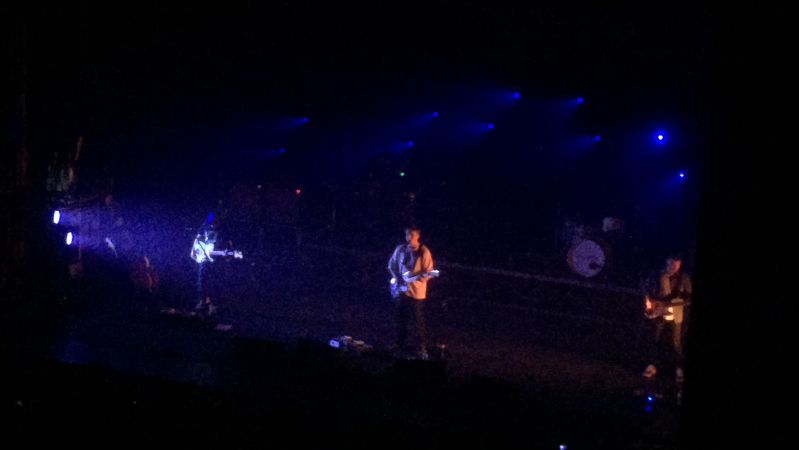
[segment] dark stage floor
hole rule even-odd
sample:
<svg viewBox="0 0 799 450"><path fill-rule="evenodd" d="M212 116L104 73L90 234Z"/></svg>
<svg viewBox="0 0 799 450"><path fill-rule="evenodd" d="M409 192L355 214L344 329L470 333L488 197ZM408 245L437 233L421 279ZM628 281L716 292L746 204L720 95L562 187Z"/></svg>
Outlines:
<svg viewBox="0 0 799 450"><path fill-rule="evenodd" d="M334 410L357 416L399 421L428 429L465 430L493 427L518 436L544 436L582 442L650 445L675 443L678 427L677 387L671 376L663 376L654 384L640 376L646 362L644 350L649 331L620 313L608 320L608 300L596 301L605 309L581 315L568 307L556 308L551 298L526 303L509 292L525 292L525 288L493 275L477 277L451 271L431 284L427 321L430 342L446 348L428 361L396 360L383 350L395 337L393 309L384 285L384 262L333 255L315 249L298 252L284 251L240 261L216 262L213 273L219 311L210 319L181 315L178 311L191 309L191 287L191 268L164 275L157 306L145 311L128 296L106 292L106 297L87 299L53 333L46 349L52 359L80 364L94 364L119 372L194 383L214 389L282 401L323 411ZM345 334L375 346L375 350L359 356L346 354L327 345L330 339ZM538 297L589 295L591 291L553 285L527 289ZM656 392L665 396L649 401L641 392ZM175 307L177 314L158 312ZM494 290L495 296L478 294ZM608 294L593 290L596 297ZM469 283L455 282L470 277ZM222 331L218 325L231 325Z"/></svg>

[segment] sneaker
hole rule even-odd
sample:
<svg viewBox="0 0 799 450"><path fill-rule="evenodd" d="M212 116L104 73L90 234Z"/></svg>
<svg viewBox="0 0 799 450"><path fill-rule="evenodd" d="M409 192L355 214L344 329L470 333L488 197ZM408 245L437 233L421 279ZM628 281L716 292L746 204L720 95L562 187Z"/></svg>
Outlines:
<svg viewBox="0 0 799 450"><path fill-rule="evenodd" d="M680 383L684 382L684 376L683 371L681 368L677 368L676 371L676 382Z"/></svg>
<svg viewBox="0 0 799 450"><path fill-rule="evenodd" d="M656 367L650 363L649 367L648 365L642 375L645 377L650 378L656 374Z"/></svg>

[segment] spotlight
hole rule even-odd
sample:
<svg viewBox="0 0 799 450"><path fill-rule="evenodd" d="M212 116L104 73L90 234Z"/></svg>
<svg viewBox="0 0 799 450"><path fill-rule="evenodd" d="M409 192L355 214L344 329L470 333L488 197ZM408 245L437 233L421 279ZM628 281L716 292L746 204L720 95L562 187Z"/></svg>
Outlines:
<svg viewBox="0 0 799 450"><path fill-rule="evenodd" d="M403 177L405 176L405 173L404 172L400 172L400 176Z"/></svg>
<svg viewBox="0 0 799 450"><path fill-rule="evenodd" d="M647 397L648 401L650 401L650 402L654 399L650 396Z"/></svg>
<svg viewBox="0 0 799 450"><path fill-rule="evenodd" d="M684 178L685 176L684 172L679 172L679 176L680 178Z"/></svg>
<svg viewBox="0 0 799 450"><path fill-rule="evenodd" d="M308 122L308 118L303 118L302 121L303 123Z"/></svg>
<svg viewBox="0 0 799 450"><path fill-rule="evenodd" d="M300 194L301 192L300 188L299 190L298 188L296 191L296 194Z"/></svg>
<svg viewBox="0 0 799 450"><path fill-rule="evenodd" d="M286 151L285 148L281 148L280 151L282 153L284 153Z"/></svg>
<svg viewBox="0 0 799 450"><path fill-rule="evenodd" d="M409 141L408 144L408 146L413 146L413 142L411 141Z"/></svg>
<svg viewBox="0 0 799 450"><path fill-rule="evenodd" d="M653 134L653 139L658 145L666 143L667 137L666 133L662 130L658 130Z"/></svg>
<svg viewBox="0 0 799 450"><path fill-rule="evenodd" d="M585 100L582 97L578 97L576 101L578 102L576 103L581 103Z"/></svg>
<svg viewBox="0 0 799 450"><path fill-rule="evenodd" d="M517 92L513 94L513 98L517 98L517 100L520 96L520 94L521 93Z"/></svg>
<svg viewBox="0 0 799 450"><path fill-rule="evenodd" d="M494 128L493 124L488 124L487 127L488 129L492 129Z"/></svg>
<svg viewBox="0 0 799 450"><path fill-rule="evenodd" d="M432 115L434 117L438 116L438 113L437 112L433 112Z"/></svg>
<svg viewBox="0 0 799 450"><path fill-rule="evenodd" d="M65 241L68 246L73 244L73 236L72 232L68 232L66 236L66 237Z"/></svg>
<svg viewBox="0 0 799 450"><path fill-rule="evenodd" d="M58 224L60 221L60 215L61 217L60 211L56 210L53 215L53 222L54 224Z"/></svg>
<svg viewBox="0 0 799 450"><path fill-rule="evenodd" d="M598 135L596 136L595 136L594 140L597 141L601 140L600 139L600 136Z"/></svg>

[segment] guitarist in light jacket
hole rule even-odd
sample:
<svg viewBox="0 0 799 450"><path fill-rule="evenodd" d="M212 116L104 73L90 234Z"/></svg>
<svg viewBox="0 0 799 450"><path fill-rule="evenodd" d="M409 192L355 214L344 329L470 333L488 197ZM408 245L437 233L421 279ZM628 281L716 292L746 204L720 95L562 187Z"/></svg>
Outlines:
<svg viewBox="0 0 799 450"><path fill-rule="evenodd" d="M672 343L666 345L670 357L666 357L676 366L676 378L679 383L683 378L683 352L681 340L684 311L684 305L690 304L692 293L692 284L689 276L682 269L682 258L677 254L666 259L666 267L653 279L646 284L645 298L646 306L646 314L655 324L655 347L661 346L664 331L670 331ZM653 376L656 372L656 364L650 364L646 369L643 375L647 377ZM654 359L663 360L664 358L658 356L662 353L656 350Z"/></svg>
<svg viewBox="0 0 799 450"><path fill-rule="evenodd" d="M433 269L433 261L431 253L427 247L419 242L420 230L410 228L405 230L406 243L397 247L389 260L388 269L392 277L392 284L396 283L398 289L397 304L397 346L401 348L405 347L407 336L407 325L411 311L415 312L417 331L420 343L418 354L423 358L427 358L426 345L426 328L423 307L426 299L427 283L430 278L429 274Z"/></svg>

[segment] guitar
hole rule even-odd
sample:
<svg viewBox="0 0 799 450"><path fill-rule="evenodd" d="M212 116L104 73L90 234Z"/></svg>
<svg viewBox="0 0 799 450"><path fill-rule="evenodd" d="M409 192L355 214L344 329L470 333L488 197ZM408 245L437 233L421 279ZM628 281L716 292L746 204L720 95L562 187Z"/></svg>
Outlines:
<svg viewBox="0 0 799 450"><path fill-rule="evenodd" d="M239 251L229 251L225 250L215 251L214 250L210 251L206 250L199 241L196 241L190 253L190 256L195 262L200 263L207 261L213 262L213 256L231 256L237 259L243 259L243 254Z"/></svg>
<svg viewBox="0 0 799 450"><path fill-rule="evenodd" d="M662 316L668 316L673 315L673 310L670 311L670 308L676 306L690 306L690 302L686 302L680 299L662 301L652 300L648 297L646 297L646 303L645 316L650 319L653 319Z"/></svg>
<svg viewBox="0 0 799 450"><path fill-rule="evenodd" d="M437 277L441 274L439 270L432 270L429 272L412 277L406 276L411 272L407 271L403 274L403 284L398 283L396 279L392 278L390 281L390 292L393 298L397 298L401 292L407 292L407 283L415 281L421 277L429 276L430 277Z"/></svg>

